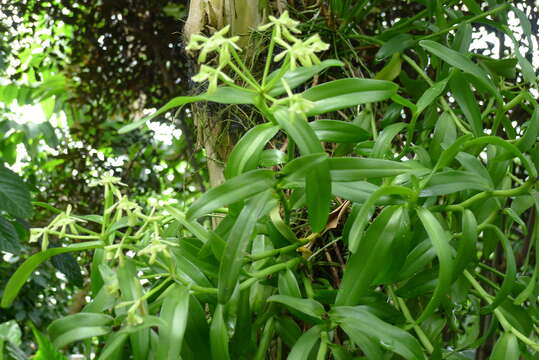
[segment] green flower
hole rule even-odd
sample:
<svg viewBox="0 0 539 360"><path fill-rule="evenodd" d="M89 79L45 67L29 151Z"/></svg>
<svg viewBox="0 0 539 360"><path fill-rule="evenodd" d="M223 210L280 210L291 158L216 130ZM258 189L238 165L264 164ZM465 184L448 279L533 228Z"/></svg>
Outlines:
<svg viewBox="0 0 539 360"><path fill-rule="evenodd" d="M283 105L283 104L287 105L290 113L297 114L305 116L306 113L312 109L315 105L314 103L306 99L300 94L293 94L287 82L283 79L280 79L287 93L288 97L280 99L274 102L273 106Z"/></svg>
<svg viewBox="0 0 539 360"><path fill-rule="evenodd" d="M228 31L231 26L227 25L219 31L215 33L209 38L202 35L195 34L191 36L190 42L186 48L188 50L200 50L197 62L202 63L206 62L208 54L216 50L219 54L219 63L220 67L225 66L230 60L230 50L233 48L239 51L242 51L236 44L240 37L236 36L229 38L223 37Z"/></svg>
<svg viewBox="0 0 539 360"><path fill-rule="evenodd" d="M93 187L96 186L103 185L101 186L112 185L116 185L127 186L126 184L122 183L120 178L108 175L102 175L101 179L90 182L89 186Z"/></svg>
<svg viewBox="0 0 539 360"><path fill-rule="evenodd" d="M221 68L215 69L206 65L202 65L200 70L198 74L192 77L192 81L198 82L209 81L208 91L207 92L211 94L217 89L217 84L219 79L230 82L234 81L219 69Z"/></svg>
<svg viewBox="0 0 539 360"><path fill-rule="evenodd" d="M296 27L299 25L299 21L294 20L289 17L288 11L285 11L278 19L273 16L269 16L270 23L263 25L258 28L261 31L267 30L271 27L275 27L275 38L276 42L281 43L285 39L291 42L297 41L297 38L291 33L301 34L301 31Z"/></svg>
<svg viewBox="0 0 539 360"><path fill-rule="evenodd" d="M287 49L275 56L274 60L279 61L287 55L290 55L290 63L291 69L295 69L298 61L303 66L307 67L320 63L320 60L316 54L318 52L324 51L329 48L329 44L323 42L320 38L318 34L315 34L305 41L298 40L294 42L292 46L285 43L279 43Z"/></svg>

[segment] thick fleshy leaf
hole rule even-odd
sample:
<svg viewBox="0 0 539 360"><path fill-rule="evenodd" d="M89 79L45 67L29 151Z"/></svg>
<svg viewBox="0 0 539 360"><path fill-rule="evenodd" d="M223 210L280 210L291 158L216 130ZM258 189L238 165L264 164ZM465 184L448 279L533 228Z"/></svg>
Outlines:
<svg viewBox="0 0 539 360"><path fill-rule="evenodd" d="M219 303L216 307L211 324L210 329L210 346L211 348L212 360L226 360L230 359L228 342L229 340L225 321L223 311L225 306Z"/></svg>
<svg viewBox="0 0 539 360"><path fill-rule="evenodd" d="M274 112L274 116L277 122L294 141L297 145L302 155L325 152L313 129L309 125L307 121L299 115L291 112L286 108L282 108Z"/></svg>
<svg viewBox="0 0 539 360"><path fill-rule="evenodd" d="M324 161L314 167L306 174L305 181L306 200L309 220L313 232L319 232L323 230L327 222L329 216L330 202L332 196L331 187L331 181L328 161Z"/></svg>
<svg viewBox="0 0 539 360"><path fill-rule="evenodd" d="M112 324L114 319L110 316L105 314L83 312L81 313L69 315L54 321L47 327L47 332L54 342L55 339L79 327L105 327Z"/></svg>
<svg viewBox="0 0 539 360"><path fill-rule="evenodd" d="M429 302L416 322L420 323L433 313L442 300L442 298L448 294L453 274L453 267L452 250L449 241L449 237L437 219L430 211L425 208L418 208L417 212L422 223L430 239L438 257L439 265L438 283Z"/></svg>
<svg viewBox="0 0 539 360"><path fill-rule="evenodd" d="M391 144L396 135L405 128L406 128L408 124L403 123L395 123L388 126L381 132L375 142L372 152L372 157L377 158L383 158L386 154L391 148Z"/></svg>
<svg viewBox="0 0 539 360"><path fill-rule="evenodd" d="M467 266L476 259L476 251L477 253L476 245L478 236L477 221L472 211L467 209L463 211L462 218L462 236L460 237L456 255L453 276L455 278L460 275Z"/></svg>
<svg viewBox="0 0 539 360"><path fill-rule="evenodd" d="M310 109L307 114L309 116L317 115L361 104L382 101L387 99L396 93L398 86L391 82L383 80L363 79L351 78L332 81L310 88L303 93L304 98L315 103L314 108Z"/></svg>
<svg viewBox="0 0 539 360"><path fill-rule="evenodd" d="M273 191L269 190L249 200L242 210L227 237L227 243L225 247L219 271L218 298L219 303L225 304L231 297L239 277L241 269L244 264L244 258L247 247L253 236L254 229L259 218L265 215L265 211L270 211L274 206L267 206L272 203L273 195Z"/></svg>
<svg viewBox="0 0 539 360"><path fill-rule="evenodd" d="M340 285L335 302L336 305L356 305L361 297L366 295L375 277L380 273L386 271L388 267L387 260L388 251L393 241L397 241L396 236L402 231L401 227L405 225L405 212L403 208L398 206L385 207L367 231L360 241L356 252L351 255L344 273L343 279Z"/></svg>
<svg viewBox="0 0 539 360"><path fill-rule="evenodd" d="M439 196L469 190L479 190L483 191L492 190L488 181L476 174L468 171L450 170L443 172L434 174L420 194L421 197Z"/></svg>
<svg viewBox="0 0 539 360"><path fill-rule="evenodd" d="M229 87L219 87L216 91L210 94L207 93L196 96L184 96L176 97L152 114L148 116L120 128L119 133L122 134L132 131L142 126L152 119L174 108L198 101L209 101L224 104L253 104L257 95L256 92L244 89L240 89Z"/></svg>
<svg viewBox="0 0 539 360"><path fill-rule="evenodd" d="M429 40L423 40L419 42L420 46L449 64L475 77L488 89L494 94L497 94L497 90L488 77L485 71L463 54L454 50L448 48L436 42Z"/></svg>
<svg viewBox="0 0 539 360"><path fill-rule="evenodd" d="M245 172L256 168L259 162L262 150L269 140L277 133L279 129L277 126L270 123L267 123L258 125L249 130L238 142L234 147L229 157L224 173L226 178L232 178Z"/></svg>
<svg viewBox="0 0 539 360"><path fill-rule="evenodd" d="M272 302L277 302L285 305L290 308L298 311L315 318L321 319L323 314L325 313L324 307L318 302L312 299L305 299L284 295L274 295L269 297L267 301Z"/></svg>
<svg viewBox="0 0 539 360"><path fill-rule="evenodd" d="M535 104L533 113L528 121L528 125L524 134L521 139L517 142L517 146L520 151L525 152L529 150L537 143L537 138L539 134L539 106Z"/></svg>
<svg viewBox="0 0 539 360"><path fill-rule="evenodd" d="M340 143L357 143L369 139L371 136L366 130L352 123L335 120L318 120L308 123L315 132L320 141Z"/></svg>
<svg viewBox="0 0 539 360"><path fill-rule="evenodd" d="M287 358L287 360L304 360L309 358L309 355L317 343L320 339L321 330L320 326L314 326L305 332L303 334L297 341L292 348L290 353Z"/></svg>
<svg viewBox="0 0 539 360"><path fill-rule="evenodd" d="M279 273L278 285L279 293L280 295L284 295L292 297L301 298L301 294L298 283L294 274L290 269L286 269L286 270Z"/></svg>
<svg viewBox="0 0 539 360"><path fill-rule="evenodd" d="M168 293L163 302L160 314L160 318L167 324L159 329L159 340L156 358L167 360L175 360L179 358L182 346L187 320L189 308L189 291L185 288L174 285Z"/></svg>
<svg viewBox="0 0 539 360"><path fill-rule="evenodd" d="M383 321L369 311L367 307L363 306L357 306L353 307L347 306L336 306L330 313L330 318L346 328L348 334L352 333L356 331L368 338L373 339L379 344L386 349L400 355L406 359L413 360L426 359L419 342L414 337L404 330Z"/></svg>
<svg viewBox="0 0 539 360"><path fill-rule="evenodd" d="M368 178L391 177L418 170L408 163L379 159L365 158L337 157L328 159L330 167L332 181L336 182L357 181Z"/></svg>
<svg viewBox="0 0 539 360"><path fill-rule="evenodd" d="M191 205L186 215L187 219L194 219L206 214L220 207L226 206L246 199L260 193L273 187L275 183L274 173L270 170L259 169L252 170L241 175L228 180L224 183L211 189L205 193Z"/></svg>
<svg viewBox="0 0 539 360"><path fill-rule="evenodd" d="M483 127L480 110L474 95L470 87L469 80L465 74L458 72L451 77L450 86L452 95L457 102L469 124L472 131L475 136L479 136L483 135Z"/></svg>
<svg viewBox="0 0 539 360"><path fill-rule="evenodd" d="M416 41L411 34L402 33L395 36L383 44L378 51L375 56L377 60L382 60L387 57L392 56L393 54L401 52L406 49L415 45Z"/></svg>
<svg viewBox="0 0 539 360"><path fill-rule="evenodd" d="M9 307L26 281L37 267L42 263L51 257L60 254L70 252L81 251L99 248L104 246L103 242L99 241L93 241L91 242L87 242L72 244L65 247L50 248L45 251L37 253L33 255L25 261L23 263L15 272L8 281L4 289L1 305L3 308Z"/></svg>
<svg viewBox="0 0 539 360"><path fill-rule="evenodd" d="M26 186L19 176L9 169L0 164L0 209L15 217L24 218L29 218L32 213L30 194Z"/></svg>
<svg viewBox="0 0 539 360"><path fill-rule="evenodd" d="M378 188L377 186L368 182L364 181L358 181L354 182L332 182L332 191L333 195L338 197L358 203L362 203L366 201Z"/></svg>
<svg viewBox="0 0 539 360"><path fill-rule="evenodd" d="M506 332L499 338L495 345L489 358L489 360L497 360L520 359L520 351L517 338L513 333Z"/></svg>
<svg viewBox="0 0 539 360"><path fill-rule="evenodd" d="M419 99L417 103L417 112L418 114L422 112L440 96L444 91L449 79L449 77L437 82L427 89Z"/></svg>

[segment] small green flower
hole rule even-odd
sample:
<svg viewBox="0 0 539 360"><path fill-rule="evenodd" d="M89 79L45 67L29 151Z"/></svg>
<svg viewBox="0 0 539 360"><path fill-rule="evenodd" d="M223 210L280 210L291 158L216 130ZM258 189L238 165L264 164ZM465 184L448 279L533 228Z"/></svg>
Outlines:
<svg viewBox="0 0 539 360"><path fill-rule="evenodd" d="M299 25L299 21L294 20L289 17L288 11L285 11L278 19L273 16L269 16L269 23L261 26L258 29L261 31L267 30L271 27L275 27L275 40L279 43L285 39L291 42L297 41L297 38L291 33L301 34L301 31L296 27Z"/></svg>
<svg viewBox="0 0 539 360"><path fill-rule="evenodd" d="M143 249L138 251L138 255L150 255L149 264L153 264L156 260L158 254L162 252L165 256L170 258L171 256L168 250L168 245L162 241L158 236L154 234L150 243L150 244Z"/></svg>
<svg viewBox="0 0 539 360"><path fill-rule="evenodd" d="M143 318L137 314L139 305L140 307L140 302L136 301L130 308L127 313L127 324L130 326L135 326L140 324L143 322Z"/></svg>
<svg viewBox="0 0 539 360"><path fill-rule="evenodd" d="M318 52L324 51L329 48L329 44L323 42L320 38L318 34L315 34L305 41L298 40L294 42L292 46L285 43L280 44L287 49L276 55L274 59L275 61L279 61L287 55L290 55L290 63L291 69L295 69L298 61L303 66L307 67L320 63L320 60L316 54Z"/></svg>
<svg viewBox="0 0 539 360"><path fill-rule="evenodd" d="M90 182L89 186L93 187L96 186L116 185L127 186L127 185L121 182L119 177L116 177L108 175L102 175L101 179Z"/></svg>
<svg viewBox="0 0 539 360"><path fill-rule="evenodd" d="M192 35L189 43L186 49L189 50L200 50L198 61L200 63L206 62L208 54L214 51L217 51L219 55L219 66L221 67L226 65L230 60L230 52L232 48L241 51L241 50L236 44L240 37L236 36L229 38L223 37L228 31L230 27L229 24L208 38L199 34Z"/></svg>
<svg viewBox="0 0 539 360"><path fill-rule="evenodd" d="M315 106L314 103L306 99L300 94L293 94L287 82L284 79L280 79L287 93L288 97L277 100L273 105L275 106L279 105L286 104L290 113L298 114L303 116Z"/></svg>
<svg viewBox="0 0 539 360"><path fill-rule="evenodd" d="M198 74L192 77L192 81L198 82L209 81L208 91L207 92L211 94L216 91L217 87L218 80L220 79L224 81L232 82L233 80L220 70L220 68L216 69L206 65L202 65L200 70Z"/></svg>

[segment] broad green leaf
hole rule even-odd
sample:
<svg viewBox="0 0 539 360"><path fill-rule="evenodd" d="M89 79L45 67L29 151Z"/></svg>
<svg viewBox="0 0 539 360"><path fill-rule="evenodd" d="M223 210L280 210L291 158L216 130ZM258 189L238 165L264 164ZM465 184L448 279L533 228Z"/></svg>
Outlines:
<svg viewBox="0 0 539 360"><path fill-rule="evenodd" d="M317 343L320 339L321 328L318 326L313 326L308 330L302 334L302 335L297 341L292 348L286 360L302 360L309 359L309 355Z"/></svg>
<svg viewBox="0 0 539 360"><path fill-rule="evenodd" d="M386 80L391 81L398 77L401 71L402 60L399 53L394 53L390 61L375 75L375 79L380 80Z"/></svg>
<svg viewBox="0 0 539 360"><path fill-rule="evenodd" d="M298 240L295 234L286 223L285 223L280 214L280 207L276 206L270 213L270 218L272 223L280 234L285 238L291 243L297 242Z"/></svg>
<svg viewBox="0 0 539 360"><path fill-rule="evenodd" d="M270 167L280 165L286 163L286 155L283 151L276 149L270 149L266 150L263 150L260 155L259 161L259 165L263 167Z"/></svg>
<svg viewBox="0 0 539 360"><path fill-rule="evenodd" d="M305 182L306 200L309 220L313 232L319 232L323 230L328 220L330 208L330 201L332 196L331 187L331 181L328 161L327 160L318 164L309 171L306 175Z"/></svg>
<svg viewBox="0 0 539 360"><path fill-rule="evenodd" d="M396 135L405 128L409 125L404 123L398 122L400 123L395 123L388 126L381 132L375 142L372 152L372 157L377 158L383 158L390 149L391 151L391 144Z"/></svg>
<svg viewBox="0 0 539 360"><path fill-rule="evenodd" d="M107 326L84 326L80 323L79 325L68 331L56 337L53 341L53 345L57 348L62 348L71 343L85 339L101 336L105 335L111 332L111 327Z"/></svg>
<svg viewBox="0 0 539 360"><path fill-rule="evenodd" d="M329 161L332 182L336 182L357 181L368 178L391 177L415 171L414 167L407 163L381 159L364 158L337 157L328 159Z"/></svg>
<svg viewBox="0 0 539 360"><path fill-rule="evenodd" d="M340 143L357 143L369 139L371 136L366 130L352 123L335 120L318 120L308 123L315 132L320 141Z"/></svg>
<svg viewBox="0 0 539 360"><path fill-rule="evenodd" d="M382 60L387 57L391 56L396 53L399 53L415 45L416 41L411 34L402 33L395 36L383 44L378 51L375 56L377 60Z"/></svg>
<svg viewBox="0 0 539 360"><path fill-rule="evenodd" d="M249 243L252 239L256 224L259 218L265 215L265 211L269 212L273 206L267 206L273 202L273 191L269 190L259 195L254 197L246 203L229 233L227 237L227 243L225 247L219 271L218 296L218 300L220 304L224 304L229 301L236 286L240 273L241 269L244 264L244 258L247 247Z"/></svg>
<svg viewBox="0 0 539 360"><path fill-rule="evenodd" d="M419 343L414 337L404 330L383 321L373 314L364 306L336 306L330 313L330 318L348 329L347 333L352 333L356 331L368 338L374 339L383 347L388 350L400 355L406 359L413 360L425 359L422 348Z"/></svg>
<svg viewBox="0 0 539 360"><path fill-rule="evenodd" d="M269 302L275 302L280 303L292 309L296 310L314 318L321 319L325 311L323 306L318 302L312 299L304 299L291 296L283 295L273 295L266 300Z"/></svg>
<svg viewBox="0 0 539 360"><path fill-rule="evenodd" d="M457 253L454 262L454 268L453 275L455 279L457 278L468 265L476 259L476 251L477 253L476 245L478 236L477 221L472 211L465 209L462 214L462 235L459 240L459 244L457 249Z"/></svg>
<svg viewBox="0 0 539 360"><path fill-rule="evenodd" d="M291 318L287 316L278 316L277 319L278 319L276 329L279 335L283 341L288 347L292 348L302 334L301 330L295 321Z"/></svg>
<svg viewBox="0 0 539 360"><path fill-rule="evenodd" d="M118 282L120 289L122 301L136 301L142 298L144 291L137 275L137 269L134 260L128 258L124 258L122 263L117 270ZM130 341L134 358L136 360L142 360L147 358L149 349L150 333L149 329L143 327L143 329L129 334ZM148 312L146 301L142 301L136 310L136 314L141 317Z"/></svg>
<svg viewBox="0 0 539 360"><path fill-rule="evenodd" d="M33 255L25 261L23 263L15 272L8 281L4 289L1 305L2 307L6 308L10 306L17 295L21 288L32 273L39 265L51 257L63 253L88 250L102 247L105 245L100 241L93 241L91 242L87 242L72 244L65 247L50 248L45 251L37 253Z"/></svg>
<svg viewBox="0 0 539 360"><path fill-rule="evenodd" d="M520 359L520 351L517 338L513 333L506 332L499 338L495 345L489 358L489 360L497 360Z"/></svg>
<svg viewBox="0 0 539 360"><path fill-rule="evenodd" d="M418 44L428 51L441 59L447 63L477 78L486 88L490 90L492 94L496 94L499 92L488 77L485 71L463 54L454 50L448 48L436 42L429 40L422 40Z"/></svg>
<svg viewBox="0 0 539 360"><path fill-rule="evenodd" d="M437 82L427 89L419 99L417 103L417 114L421 113L441 95L445 89L449 80L449 77L442 80Z"/></svg>
<svg viewBox="0 0 539 360"><path fill-rule="evenodd" d="M402 231L401 227L406 225L405 218L406 214L403 208L399 206L391 206L383 209L361 239L357 248L357 251L352 254L349 260L341 283L336 297L335 304L340 306L345 305L356 305L361 297L366 295L375 277L382 272L386 272L389 267L387 263L387 257L392 241L400 241L394 237Z"/></svg>
<svg viewBox="0 0 539 360"><path fill-rule="evenodd" d="M421 197L439 196L469 190L479 190L483 191L492 190L488 181L476 174L468 171L450 170L443 172L434 174L420 194Z"/></svg>
<svg viewBox="0 0 539 360"><path fill-rule="evenodd" d="M506 300L514 286L516 281L516 259L510 242L503 232L497 227L493 225L487 225L489 230L492 230L499 240L504 250L506 265L506 271L503 282L494 299L489 305L481 309L481 313L488 313L494 310Z"/></svg>
<svg viewBox="0 0 539 360"><path fill-rule="evenodd" d="M354 202L358 203L362 203L366 201L378 188L377 186L368 182L364 181L357 181L353 182L332 182L332 191L333 195Z"/></svg>
<svg viewBox="0 0 539 360"><path fill-rule="evenodd" d="M38 350L32 358L34 360L68 360L65 356L54 347L47 337L40 333L34 325L31 323L29 323L37 343Z"/></svg>
<svg viewBox="0 0 539 360"><path fill-rule="evenodd" d="M280 175L284 177L286 182L294 183L298 182L303 183L304 179L310 171L321 163L326 162L327 158L327 154L323 152L316 153L298 157L286 164L280 172Z"/></svg>
<svg viewBox="0 0 539 360"><path fill-rule="evenodd" d="M228 180L224 183L211 189L205 193L191 205L186 215L188 220L197 218L221 207L244 200L250 197L272 188L275 183L274 174L272 170L257 169L245 173Z"/></svg>
<svg viewBox="0 0 539 360"><path fill-rule="evenodd" d="M529 121L528 120L528 125L524 134L518 141L517 144L518 149L523 152L529 151L537 142L537 138L539 134L539 107L537 104L534 106L534 110Z"/></svg>
<svg viewBox="0 0 539 360"><path fill-rule="evenodd" d="M186 327L189 308L189 290L183 287L173 285L173 289L168 294L164 300L161 308L160 317L167 325L159 329L159 340L156 358L166 360L175 360L179 358L181 350Z"/></svg>
<svg viewBox="0 0 539 360"><path fill-rule="evenodd" d="M437 219L430 211L425 208L418 208L417 213L432 243L439 261L439 268L438 283L430 300L424 309L421 315L417 320L417 323L420 323L431 315L440 303L443 297L448 293L452 279L454 266L452 256L452 249L449 243L449 237Z"/></svg>
<svg viewBox="0 0 539 360"><path fill-rule="evenodd" d="M212 358L214 360L226 360L230 359L229 355L228 344L228 335L225 321L223 312L224 308L224 305L218 304L215 309L212 320L210 330L210 338L209 336Z"/></svg>
<svg viewBox="0 0 539 360"><path fill-rule="evenodd" d="M482 13L481 7L479 6L475 0L463 0L463 1L466 6L473 14L478 15Z"/></svg>
<svg viewBox="0 0 539 360"><path fill-rule="evenodd" d="M19 237L13 224L5 219L4 217L0 215L0 251L8 252L13 254L17 254L20 250Z"/></svg>
<svg viewBox="0 0 539 360"><path fill-rule="evenodd" d="M357 105L386 100L396 93L398 86L391 82L383 80L363 79L352 78L331 81L311 88L302 93L304 98L315 103L314 108L308 111L307 116L317 115Z"/></svg>
<svg viewBox="0 0 539 360"><path fill-rule="evenodd" d="M514 79L516 75L516 67L518 60L514 58L509 58L505 59L481 59L481 61L490 71L499 76L502 76L508 79Z"/></svg>
<svg viewBox="0 0 539 360"><path fill-rule="evenodd" d="M453 74L449 83L450 85L452 96L454 97L468 122L472 131L475 136L479 136L483 135L483 127L480 110L474 95L471 89L466 75L460 72Z"/></svg>
<svg viewBox="0 0 539 360"><path fill-rule="evenodd" d="M281 108L274 112L274 116L277 122L294 141L297 145L302 155L325 152L313 129L309 125L307 121L299 115L291 112L286 108Z"/></svg>
<svg viewBox="0 0 539 360"><path fill-rule="evenodd" d="M105 327L113 322L114 319L109 315L93 313L85 312L81 313L69 315L54 321L48 326L47 331L50 337L54 340L62 335L79 327Z"/></svg>
<svg viewBox="0 0 539 360"><path fill-rule="evenodd" d="M309 67L299 67L293 70L287 71L282 78L291 89L293 89L302 84L317 74L329 67L341 67L345 65L341 61L330 59ZM274 97L286 93L286 90L283 85L282 81L275 81L275 85L268 92L268 94ZM273 80L278 73L280 68L268 76L267 81L269 83Z"/></svg>
<svg viewBox="0 0 539 360"><path fill-rule="evenodd" d="M234 147L227 162L224 172L226 178L231 178L239 175L245 172L256 168L257 166L263 149L269 140L274 137L279 129L278 127L270 123L265 123L254 127L247 132L243 136Z"/></svg>
<svg viewBox="0 0 539 360"><path fill-rule="evenodd" d="M29 218L32 214L32 210L30 194L26 186L19 176L9 169L0 164L0 209L15 217L24 218Z"/></svg>
<svg viewBox="0 0 539 360"><path fill-rule="evenodd" d="M399 279L402 280L406 279L412 276L423 269L426 266L431 263L436 256L436 252L430 240L426 239L418 244L416 246L408 255L402 268Z"/></svg>
<svg viewBox="0 0 539 360"><path fill-rule="evenodd" d="M278 286L279 294L297 298L301 298L301 294L298 283L294 274L289 268L279 273Z"/></svg>
<svg viewBox="0 0 539 360"><path fill-rule="evenodd" d="M228 87L219 87L216 91L210 94L206 93L196 96L183 96L177 97L171 100L157 111L150 115L120 128L118 132L122 134L132 131L142 126L152 119L174 108L198 101L209 101L224 104L253 104L257 93L253 91Z"/></svg>

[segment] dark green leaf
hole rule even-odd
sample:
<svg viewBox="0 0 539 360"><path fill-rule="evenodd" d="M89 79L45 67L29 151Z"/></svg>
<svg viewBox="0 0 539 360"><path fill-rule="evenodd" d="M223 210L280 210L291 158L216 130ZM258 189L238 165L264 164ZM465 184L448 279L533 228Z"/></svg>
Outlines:
<svg viewBox="0 0 539 360"><path fill-rule="evenodd" d="M272 302L277 302L285 305L290 308L301 312L312 317L320 319L325 312L324 307L318 302L312 299L305 299L284 295L274 295L269 297L267 301Z"/></svg>
<svg viewBox="0 0 539 360"><path fill-rule="evenodd" d="M372 136L367 131L360 127L351 123L337 120L318 120L308 123L315 132L320 141L342 143L357 143L368 139Z"/></svg>
<svg viewBox="0 0 539 360"><path fill-rule="evenodd" d="M0 209L15 217L24 218L29 218L32 214L32 209L30 197L30 194L26 186L19 176L9 169L0 164Z"/></svg>

